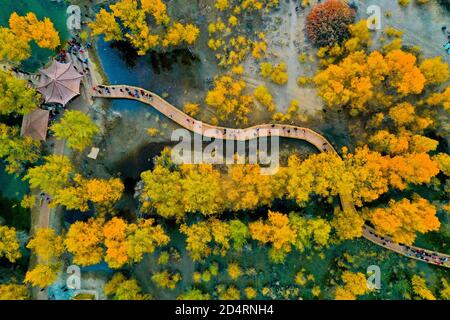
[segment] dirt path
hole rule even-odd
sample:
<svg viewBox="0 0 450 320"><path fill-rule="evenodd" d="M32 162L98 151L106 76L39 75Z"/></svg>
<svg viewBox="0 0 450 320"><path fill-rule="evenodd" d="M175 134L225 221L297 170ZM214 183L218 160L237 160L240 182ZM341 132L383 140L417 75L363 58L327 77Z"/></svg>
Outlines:
<svg viewBox="0 0 450 320"><path fill-rule="evenodd" d="M295 9L298 4L294 1L290 1L289 4L290 23L289 30L289 44L288 48L289 53L287 61L288 71L288 78L287 89L290 91L294 91L298 88L296 79L298 76L298 56L295 44L295 41L297 38L296 34L298 29L298 17L297 13Z"/></svg>
<svg viewBox="0 0 450 320"><path fill-rule="evenodd" d="M47 198L41 200L40 190L33 190L33 193L36 198L40 200L40 205L32 210L33 219L34 223L32 225L31 230L33 234L39 229L46 228L52 228L58 230L56 226L60 224L57 222L59 215L61 212L59 207L53 208L50 205L50 203ZM48 289L33 288L33 297L38 300L48 300ZM54 142L53 155L64 155L65 141L56 141ZM30 270L35 267L36 264L45 263L43 264L47 263L36 257L30 264Z"/></svg>
<svg viewBox="0 0 450 320"><path fill-rule="evenodd" d="M51 207L49 201L44 198L38 207L33 208L32 214L37 216L32 219L33 223L31 229L33 234L37 229L46 228L53 228L58 232L61 227L61 223L62 207L57 207L55 208ZM92 70L92 64L89 64L90 68L83 80L83 85L81 88L81 96L72 102L70 104L70 110L77 110L87 113L89 110L89 106L93 104L91 92L93 84L97 83L97 78L94 70ZM52 154L56 155L65 155L65 141L51 138L49 142L54 143ZM48 288L43 289L33 288L32 295L36 300L49 300ZM79 61L75 55L71 54L70 59L74 65L78 67L78 70L81 70L87 66ZM30 270L38 263L44 263L35 257L30 264ZM80 55L80 58L89 60L89 53L86 51ZM40 199L41 190L32 190L37 199Z"/></svg>

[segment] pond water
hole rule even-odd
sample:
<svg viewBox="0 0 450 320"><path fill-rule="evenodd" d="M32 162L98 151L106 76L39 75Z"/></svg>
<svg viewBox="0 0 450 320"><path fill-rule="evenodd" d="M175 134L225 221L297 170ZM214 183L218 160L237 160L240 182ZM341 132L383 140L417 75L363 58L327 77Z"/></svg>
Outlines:
<svg viewBox="0 0 450 320"><path fill-rule="evenodd" d="M119 172L127 187L127 192L133 193L135 184L139 179L140 173L151 168L151 159L160 153L164 146L169 145L171 132L180 127L162 115L155 109L145 104L130 100L112 100L107 112L109 116L118 119L113 127L109 129L107 137L104 142L104 151L99 160L103 162L109 172L115 174ZM129 84L147 89L161 95L165 92L170 94L168 100L176 106L182 93L178 90L186 85L185 81L190 78L197 60L186 51L181 50L167 55L151 54L142 57L138 56L123 43L106 43L101 36L97 43L98 55L104 71L108 78L110 84ZM156 137L150 138L146 132L148 128L157 128L160 134Z"/></svg>
<svg viewBox="0 0 450 320"><path fill-rule="evenodd" d="M10 16L13 12L17 12L20 15L24 15L29 12L34 12L39 19L46 17L50 18L58 32L62 41L68 38L69 34L66 24L66 11L67 5L63 2L57 2L49 0L38 0L26 1L22 0L8 1L2 0L0 3L0 26L8 26L8 21ZM32 56L27 60L22 63L22 69L29 72L34 72L49 60L53 55L53 51L39 48L32 42Z"/></svg>
<svg viewBox="0 0 450 320"><path fill-rule="evenodd" d="M97 41L98 54L104 70L108 77L111 84L127 84L142 87L161 95L166 92L169 96L168 100L176 106L182 105L183 97L185 94L202 93L203 87L203 82L200 61L192 54L187 50L179 49L164 54L150 53L144 56L137 56L126 44L120 43L106 43L101 36Z"/></svg>
<svg viewBox="0 0 450 320"><path fill-rule="evenodd" d="M0 193L6 198L14 200L21 200L25 194L29 193L29 188L28 183L22 180L20 176L13 175L9 174L5 171L5 166L0 163Z"/></svg>
<svg viewBox="0 0 450 320"><path fill-rule="evenodd" d="M0 163L0 220L4 219L7 225L13 226L19 230L28 231L30 224L30 218L29 211L21 207L20 204L21 199L29 192L29 187L27 183L22 180L20 176L12 175L6 173L4 164Z"/></svg>

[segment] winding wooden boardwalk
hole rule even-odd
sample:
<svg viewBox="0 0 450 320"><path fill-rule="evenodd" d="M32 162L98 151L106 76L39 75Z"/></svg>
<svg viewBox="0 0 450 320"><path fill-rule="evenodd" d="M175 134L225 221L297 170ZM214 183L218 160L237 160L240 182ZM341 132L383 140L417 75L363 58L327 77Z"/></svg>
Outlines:
<svg viewBox="0 0 450 320"><path fill-rule="evenodd" d="M190 131L206 137L218 139L244 141L260 137L275 136L297 139L306 141L313 145L322 152L338 153L336 151L326 138L318 133L308 128L279 124L264 124L242 129L228 128L207 124L197 120L189 116L156 94L144 89L136 87L124 85L115 85L113 86L99 86L93 89L92 97L97 98L120 99L129 99L139 101L153 107L161 113L183 127ZM380 246L408 257L414 259L431 264L450 268L450 255L445 254L412 246L407 246L394 242L391 238L384 236L380 236L375 233L374 229L366 225L363 231L363 237L372 242ZM357 211L353 203L351 194L341 194L340 199L343 210Z"/></svg>

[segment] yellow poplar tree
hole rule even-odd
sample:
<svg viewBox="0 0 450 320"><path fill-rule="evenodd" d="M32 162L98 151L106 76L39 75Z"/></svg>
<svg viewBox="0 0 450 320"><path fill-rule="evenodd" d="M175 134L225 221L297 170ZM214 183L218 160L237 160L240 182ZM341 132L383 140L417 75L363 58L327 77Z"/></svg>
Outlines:
<svg viewBox="0 0 450 320"><path fill-rule="evenodd" d="M58 272L58 268L56 265L52 265L38 264L34 269L30 270L26 273L24 282L33 285L31 286L36 286L44 288L50 285L56 281Z"/></svg>
<svg viewBox="0 0 450 320"><path fill-rule="evenodd" d="M360 272L356 273L353 273L349 271L344 271L341 277L344 283L344 285L336 288L335 295L335 300L355 300L358 296L366 294L369 291L366 278L364 274Z"/></svg>
<svg viewBox="0 0 450 320"><path fill-rule="evenodd" d="M20 248L20 244L17 238L16 230L12 227L2 226L0 224L0 258L4 257L10 261L10 262L14 262L21 257Z"/></svg>
<svg viewBox="0 0 450 320"><path fill-rule="evenodd" d="M150 212L154 208L161 217L168 218L173 218L182 219L184 216L184 208L182 204L182 188L179 182L181 178L180 172L175 171L171 172L170 170L160 165L156 165L153 171L142 172L141 177L144 184L140 198L142 205L142 210L145 212Z"/></svg>
<svg viewBox="0 0 450 320"><path fill-rule="evenodd" d="M5 60L12 63L17 64L24 60L28 59L31 55L31 49L29 43L27 39L21 38L16 37L14 33L8 28L0 27L0 62Z"/></svg>
<svg viewBox="0 0 450 320"><path fill-rule="evenodd" d="M209 224L205 221L202 221L189 226L185 224L180 225L180 232L187 236L186 243L187 241L186 249L189 251L190 255L194 261L199 261L210 255L212 251L208 244L213 240Z"/></svg>
<svg viewBox="0 0 450 320"><path fill-rule="evenodd" d="M197 165L183 165L181 168L181 172L183 177L181 181L182 189L182 200L185 212L194 212L198 211L205 215L212 215L223 211L225 198L224 200L220 173L208 164L201 164Z"/></svg>
<svg viewBox="0 0 450 320"><path fill-rule="evenodd" d="M124 275L120 273L116 273L110 281L105 285L104 290L105 294L115 300L148 300L152 297L147 294L143 294L140 287L138 283L135 279L127 279Z"/></svg>
<svg viewBox="0 0 450 320"><path fill-rule="evenodd" d="M104 252L102 245L104 241L103 228L104 220L100 218L100 219L91 218L86 222L78 221L70 225L69 229L66 235L64 242L67 251L73 254L73 262L82 266L92 265L101 262Z"/></svg>
<svg viewBox="0 0 450 320"><path fill-rule="evenodd" d="M27 288L25 285L17 284L0 284L0 300L28 300L29 298L29 293Z"/></svg>
<svg viewBox="0 0 450 320"><path fill-rule="evenodd" d="M55 29L53 24L49 18L45 18L41 21L38 20L35 14L31 12L26 14L25 16L20 16L14 12L11 16L9 20L10 28L15 35L20 38L24 38L29 40L34 40L39 47L53 50L57 48L60 44L59 34Z"/></svg>
<svg viewBox="0 0 450 320"><path fill-rule="evenodd" d="M63 237L57 235L54 229L50 228L39 228L33 238L28 242L27 247L35 252L39 258L45 261L50 262L50 260L55 259L61 256L64 251Z"/></svg>
<svg viewBox="0 0 450 320"><path fill-rule="evenodd" d="M31 188L39 188L48 194L53 195L57 193L57 191L65 187L69 183L71 174L75 170L70 160L66 156L60 155L51 155L44 158L46 162L42 165L29 169L27 174L25 175L24 179L29 181Z"/></svg>
<svg viewBox="0 0 450 320"><path fill-rule="evenodd" d="M103 229L104 243L106 247L106 253L105 260L111 268L119 268L128 262L128 247L126 239L127 235L127 223L122 219L115 217L104 225Z"/></svg>
<svg viewBox="0 0 450 320"><path fill-rule="evenodd" d="M333 219L331 223L336 232L339 239L344 240L352 239L361 237L363 234L363 229L365 221L357 212L350 210L345 211L337 209L334 213Z"/></svg>
<svg viewBox="0 0 450 320"><path fill-rule="evenodd" d="M259 221L250 223L249 226L250 233L252 238L261 242L262 244L271 243L273 247L271 248L270 257L276 262L283 262L287 253L291 252L291 245L295 243L296 239L296 235L294 230L290 225L288 216L277 212L269 211L267 222Z"/></svg>
<svg viewBox="0 0 450 320"><path fill-rule="evenodd" d="M34 41L39 47L54 50L60 45L60 40L59 35L50 19L45 18L41 21L37 19L36 15L32 12L28 13L24 16L20 16L15 12L9 17L9 28L0 27L0 60L6 60L13 63L18 63L30 57L31 53L30 41Z"/></svg>
<svg viewBox="0 0 450 320"><path fill-rule="evenodd" d="M26 114L33 110L38 108L40 101L40 97L36 90L27 86L27 82L28 81L16 78L11 72L0 70L0 115L6 115L11 113Z"/></svg>
<svg viewBox="0 0 450 320"><path fill-rule="evenodd" d="M103 34L105 41L118 41L123 39L122 31L120 26L115 19L114 15L110 12L107 11L102 7L99 12L96 16L96 20L94 23L90 23L89 26L91 29L92 35L95 36Z"/></svg>
<svg viewBox="0 0 450 320"><path fill-rule="evenodd" d="M155 224L153 219L149 219L145 220L139 220L137 224L133 224L129 226L128 232L130 233L127 238L128 246L128 253L129 259L135 262L139 262L143 259L143 255L147 253L153 253L157 247L163 246L169 243L170 239L161 226Z"/></svg>
<svg viewBox="0 0 450 320"><path fill-rule="evenodd" d="M247 115L250 113L253 102L253 97L244 94L244 90L246 87L245 81L241 80L237 80L228 75L223 75L225 76L217 77L214 81L214 88L208 92L205 100L206 104L216 109L221 120L227 120L233 116L238 122L242 122L244 124L248 123Z"/></svg>
<svg viewBox="0 0 450 320"><path fill-rule="evenodd" d="M30 137L20 137L19 129L15 127L10 127L4 124L0 123L0 157L5 161L6 167L6 171L9 173L18 173L24 170L24 166L29 163L34 163L40 159L40 141L35 141Z"/></svg>
<svg viewBox="0 0 450 320"><path fill-rule="evenodd" d="M416 232L424 233L439 229L440 223L436 215L436 209L428 200L415 196L413 200L403 199L400 201L390 200L388 208L378 208L372 211L369 217L370 221L374 224L376 231L381 234L392 236L394 241L410 245L414 242L416 236Z"/></svg>
<svg viewBox="0 0 450 320"><path fill-rule="evenodd" d="M254 95L257 101L261 103L262 105L266 107L269 112L274 112L276 109L276 105L271 94L270 93L267 87L263 85L261 85L256 88L254 92Z"/></svg>
<svg viewBox="0 0 450 320"><path fill-rule="evenodd" d="M52 125L51 129L54 133L57 139L66 139L69 147L81 152L87 147L92 144L93 138L100 130L93 122L90 117L81 111L73 110L67 110L62 117L60 122Z"/></svg>
<svg viewBox="0 0 450 320"><path fill-rule="evenodd" d="M436 58L425 59L420 65L420 69L425 77L427 84L433 84L433 85L437 84L437 85L445 83L448 79L450 74L449 73L449 68L448 64L443 61L441 57L434 57Z"/></svg>
<svg viewBox="0 0 450 320"><path fill-rule="evenodd" d="M105 34L105 41L122 40L127 40L137 50L138 55L144 55L150 50L158 47L165 48L170 46L191 45L196 41L199 35L199 30L194 24L182 24L176 21L172 21L167 13L167 8L163 0L120 0L109 6L109 10L102 9L97 15L94 22L89 23L89 26L93 32L93 35L98 35Z"/></svg>
<svg viewBox="0 0 450 320"><path fill-rule="evenodd" d="M414 275L411 280L412 288L414 293L422 299L427 300L436 300L436 298L429 288L427 287L425 279L417 275Z"/></svg>

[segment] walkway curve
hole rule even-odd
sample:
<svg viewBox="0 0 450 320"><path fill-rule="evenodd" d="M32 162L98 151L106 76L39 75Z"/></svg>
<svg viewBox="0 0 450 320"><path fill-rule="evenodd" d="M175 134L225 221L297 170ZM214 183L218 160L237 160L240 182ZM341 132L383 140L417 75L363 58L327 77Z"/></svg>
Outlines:
<svg viewBox="0 0 450 320"><path fill-rule="evenodd" d="M233 140L244 141L254 139L259 137L276 136L302 140L306 141L313 145L322 152L329 152L338 154L334 148L324 136L308 128L279 124L262 124L242 129L238 129L215 126L198 121L183 112L159 96L152 92L138 87L123 85L118 85L104 86L100 85L92 89L92 97L97 98L120 99L127 99L139 101L153 107L161 113L183 127L190 131L206 137L225 140ZM414 259L431 264L450 268L450 255L432 251L413 246L407 246L395 242L389 237L377 235L374 229L365 224L363 232L363 237L372 242L380 246L408 257ZM340 199L343 211L357 211L353 203L351 194L340 194Z"/></svg>

